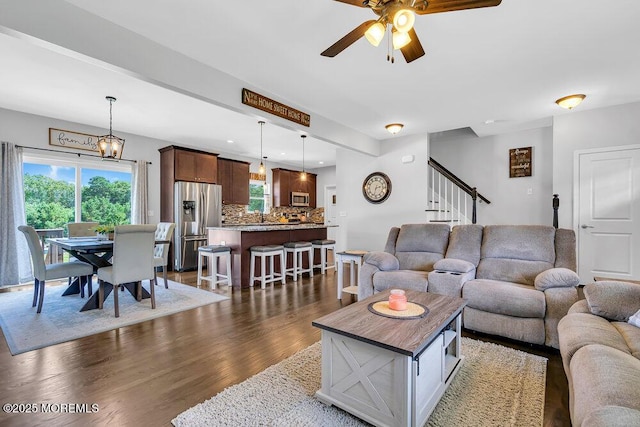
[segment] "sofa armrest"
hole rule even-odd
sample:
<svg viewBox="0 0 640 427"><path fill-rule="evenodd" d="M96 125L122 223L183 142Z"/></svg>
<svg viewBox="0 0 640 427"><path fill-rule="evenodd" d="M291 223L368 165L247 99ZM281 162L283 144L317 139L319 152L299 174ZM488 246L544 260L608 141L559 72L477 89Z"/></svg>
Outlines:
<svg viewBox="0 0 640 427"><path fill-rule="evenodd" d="M534 287L541 292L551 288L564 287L575 287L579 284L580 280L579 276L572 270L565 268L553 268L546 270L537 275L534 281Z"/></svg>
<svg viewBox="0 0 640 427"><path fill-rule="evenodd" d="M376 267L381 271L388 271L399 270L399 263L398 259L394 256L388 253L384 252L377 252L368 252L364 257L364 264L368 264L372 265Z"/></svg>
<svg viewBox="0 0 640 427"><path fill-rule="evenodd" d="M453 258L444 258L437 261L434 265L433 269L439 271L455 273L467 273L471 272L475 270L475 265L472 263L464 260Z"/></svg>
<svg viewBox="0 0 640 427"><path fill-rule="evenodd" d="M598 281L598 282L587 284L584 288L584 294L587 301L588 307L591 313L611 320L615 320L625 322L640 309L640 287L636 284L626 282L610 281Z"/></svg>

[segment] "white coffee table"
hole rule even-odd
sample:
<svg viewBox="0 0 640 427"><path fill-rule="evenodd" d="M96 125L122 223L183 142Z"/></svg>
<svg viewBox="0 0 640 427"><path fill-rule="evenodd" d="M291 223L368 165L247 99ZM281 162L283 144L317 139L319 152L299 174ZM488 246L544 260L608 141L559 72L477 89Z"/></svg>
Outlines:
<svg viewBox="0 0 640 427"><path fill-rule="evenodd" d="M408 300L427 307L430 311L425 317L417 319L396 319L381 316L370 311L368 307L370 303L388 299L389 294L387 290L315 320L312 324L322 330L322 376L321 389L316 392L316 397L325 404L334 405L372 424L379 426L423 426L461 366L461 313L466 302L460 298L407 290Z"/></svg>

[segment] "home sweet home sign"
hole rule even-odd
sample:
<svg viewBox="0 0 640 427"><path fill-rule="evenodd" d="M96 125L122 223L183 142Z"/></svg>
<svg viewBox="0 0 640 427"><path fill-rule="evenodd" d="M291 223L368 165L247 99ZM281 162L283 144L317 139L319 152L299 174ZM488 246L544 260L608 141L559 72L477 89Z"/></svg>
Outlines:
<svg viewBox="0 0 640 427"><path fill-rule="evenodd" d="M244 88L242 90L242 103L291 121L308 127L310 126L310 115L254 92Z"/></svg>

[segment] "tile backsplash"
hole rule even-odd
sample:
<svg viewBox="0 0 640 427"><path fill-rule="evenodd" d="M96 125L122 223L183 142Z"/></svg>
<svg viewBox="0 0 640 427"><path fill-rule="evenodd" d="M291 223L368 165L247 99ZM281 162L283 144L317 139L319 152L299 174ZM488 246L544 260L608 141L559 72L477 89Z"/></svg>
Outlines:
<svg viewBox="0 0 640 427"><path fill-rule="evenodd" d="M324 223L324 208L315 208L273 207L268 214L264 214L264 222L278 222L282 215L289 216L293 214L300 215L304 214L307 218L307 222ZM247 213L247 205L234 205L224 204L222 207L222 212L225 224L236 224L261 223L261 213Z"/></svg>

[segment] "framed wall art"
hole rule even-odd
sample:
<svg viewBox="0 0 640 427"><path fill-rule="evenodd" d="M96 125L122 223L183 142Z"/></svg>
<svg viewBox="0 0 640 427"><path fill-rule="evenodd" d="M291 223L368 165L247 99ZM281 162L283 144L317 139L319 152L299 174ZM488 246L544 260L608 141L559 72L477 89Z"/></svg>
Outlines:
<svg viewBox="0 0 640 427"><path fill-rule="evenodd" d="M511 178L532 176L532 147L524 147L520 148L509 149L509 177Z"/></svg>

